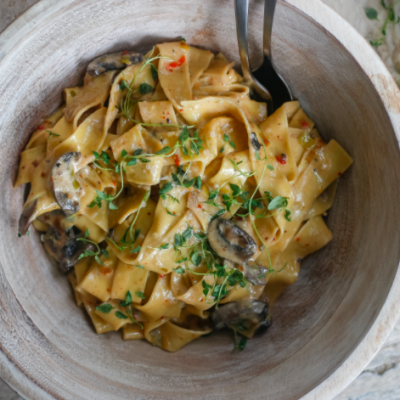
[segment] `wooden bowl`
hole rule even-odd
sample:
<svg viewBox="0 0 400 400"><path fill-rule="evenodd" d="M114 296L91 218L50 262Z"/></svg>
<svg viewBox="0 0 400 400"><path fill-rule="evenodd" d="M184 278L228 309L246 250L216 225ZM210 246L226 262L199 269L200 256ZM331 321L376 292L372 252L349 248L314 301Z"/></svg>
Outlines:
<svg viewBox="0 0 400 400"><path fill-rule="evenodd" d="M330 399L353 379L373 357L393 326L400 309L400 228L400 170L399 135L400 109L399 92L389 73L371 47L341 18L318 0L286 0L278 4L273 36L273 51L276 64L306 111L315 121L325 139L335 138L354 158L354 164L341 180L337 198L327 223L334 233L334 241L303 264L299 281L287 290L274 308L274 325L266 334L249 341L245 351L232 354L232 339L224 334L198 340L172 355L144 342L124 342L118 333L97 336L83 312L76 307L68 281L47 259L37 234L17 239L17 223L23 202L23 189L13 190L20 153L40 118L49 114L60 104L62 88L78 84L89 60L110 50L149 48L152 44L184 35L189 43L225 53L228 58L238 60L233 5L229 0L165 0L42 0L10 26L0 37L0 181L0 375L19 393L29 399L113 400L120 399L299 399ZM262 0L251 4L251 47L253 54L261 54ZM253 65L260 61L255 56Z"/></svg>

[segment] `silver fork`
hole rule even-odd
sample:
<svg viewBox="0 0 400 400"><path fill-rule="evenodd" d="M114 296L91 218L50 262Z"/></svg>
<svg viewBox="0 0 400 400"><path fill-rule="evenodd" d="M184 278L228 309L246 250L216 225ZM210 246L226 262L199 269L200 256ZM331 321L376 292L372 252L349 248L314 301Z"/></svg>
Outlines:
<svg viewBox="0 0 400 400"><path fill-rule="evenodd" d="M235 9L237 33L240 59L245 83L250 87L252 97L259 101L265 101L267 104L268 115L270 115L284 103L293 99L291 92L288 86L282 78L276 71L271 52L271 42L273 19L277 0L265 0L264 7L263 49L264 57L263 63L257 70L252 73L249 61L248 48L248 18L249 0L235 0Z"/></svg>

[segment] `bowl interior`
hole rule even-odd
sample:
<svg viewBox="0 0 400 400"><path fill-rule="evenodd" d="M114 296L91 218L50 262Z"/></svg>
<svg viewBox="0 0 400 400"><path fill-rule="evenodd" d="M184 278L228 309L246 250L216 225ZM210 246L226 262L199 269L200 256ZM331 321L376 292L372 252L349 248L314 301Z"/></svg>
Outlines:
<svg viewBox="0 0 400 400"><path fill-rule="evenodd" d="M13 190L20 153L40 118L49 114L60 104L62 88L79 84L86 65L93 57L111 50L148 48L158 42L184 36L188 43L224 53L228 58L238 61L233 2L209 0L200 3L195 0L154 1L110 0L83 1L61 1L0 64L1 105L0 126L1 187L0 198L0 291L8 294L1 299L7 312L8 324L6 329L0 329L0 342L16 366L54 398L67 399L207 399L237 398L296 399L307 393L335 371L346 359L366 334L382 307L393 281L399 259L399 231L396 227L398 197L393 189L400 175L399 150L390 120L380 99L368 77L347 50L321 26L287 3L279 3L274 25L273 50L276 65L325 139L335 138L354 158L354 164L341 179L336 200L328 218L328 225L335 238L327 247L307 259L303 264L298 282L287 290L273 308L274 324L267 334L249 341L246 350L232 354L232 340L226 333L200 339L172 355L143 342L124 342L118 333L97 336L83 312L76 307L68 281L47 259L37 234L17 240L17 224L23 201L23 189ZM251 3L250 18L250 38L252 54L261 54L262 0ZM260 61L256 55L252 61L254 65Z"/></svg>

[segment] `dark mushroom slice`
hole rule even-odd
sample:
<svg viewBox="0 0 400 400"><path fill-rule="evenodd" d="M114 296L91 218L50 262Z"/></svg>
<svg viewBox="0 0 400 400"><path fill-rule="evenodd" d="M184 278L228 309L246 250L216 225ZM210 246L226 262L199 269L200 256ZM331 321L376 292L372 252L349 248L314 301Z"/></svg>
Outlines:
<svg viewBox="0 0 400 400"><path fill-rule="evenodd" d="M98 76L106 72L114 70L121 70L125 68L130 65L143 61L143 56L141 53L130 51L126 51L122 52L118 52L105 54L94 59L90 62L87 68L87 73L92 76Z"/></svg>
<svg viewBox="0 0 400 400"><path fill-rule="evenodd" d="M227 259L235 263L241 264L249 260L257 251L257 245L250 235L231 221L223 218L217 218L210 223L208 229L208 239L211 247L219 256Z"/></svg>
<svg viewBox="0 0 400 400"><path fill-rule="evenodd" d="M69 220L72 218L67 218L65 214L62 210L58 209L47 213L42 214L36 218L36 219L52 228L52 226L53 226L60 230L66 230L64 231L71 229L73 226L73 222Z"/></svg>
<svg viewBox="0 0 400 400"><path fill-rule="evenodd" d="M83 194L83 190L75 178L75 173L76 165L79 161L82 153L76 152L68 152L61 156L54 164L51 172L50 183L54 197L61 208L67 216L75 214L80 210L80 199Z"/></svg>
<svg viewBox="0 0 400 400"><path fill-rule="evenodd" d="M29 227L34 219L34 215L36 210L37 200L36 200L24 205L24 207L19 220L19 233L20 235L24 235L28 232Z"/></svg>
<svg viewBox="0 0 400 400"><path fill-rule="evenodd" d="M261 145L259 141L258 140L257 135L253 132L248 136L250 136L250 140L255 150L258 151L261 149Z"/></svg>
<svg viewBox="0 0 400 400"><path fill-rule="evenodd" d="M246 263L243 263L244 277L246 278L255 285L265 285L266 283L266 279L268 272L268 268L259 265L252 261L250 261Z"/></svg>
<svg viewBox="0 0 400 400"><path fill-rule="evenodd" d="M213 322L215 329L221 329L227 327L233 329L249 338L250 338L256 333L260 333L264 331L272 325L272 319L269 313L269 307L268 303L256 300L241 300L243 301L233 302L219 307L214 310L211 315L211 321Z"/></svg>
<svg viewBox="0 0 400 400"><path fill-rule="evenodd" d="M78 236L75 234L73 229L66 231L57 227L53 226L43 235L43 240L44 248L52 258L56 261L62 272L67 273L78 261L80 255L87 250L95 250L93 245L82 242L77 240Z"/></svg>

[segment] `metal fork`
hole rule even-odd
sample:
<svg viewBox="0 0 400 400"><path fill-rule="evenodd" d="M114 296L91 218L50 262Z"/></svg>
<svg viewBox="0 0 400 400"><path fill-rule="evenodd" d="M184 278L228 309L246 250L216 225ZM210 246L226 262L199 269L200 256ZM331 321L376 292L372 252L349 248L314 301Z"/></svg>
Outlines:
<svg viewBox="0 0 400 400"><path fill-rule="evenodd" d="M270 115L284 103L293 99L291 92L288 86L282 78L276 71L271 52L271 42L273 19L277 0L265 0L264 7L263 49L264 57L263 63L257 70L252 73L249 61L248 48L248 18L249 0L235 0L235 9L237 33L240 59L245 83L250 87L252 97L256 100L261 101L265 101L267 104L268 115Z"/></svg>

